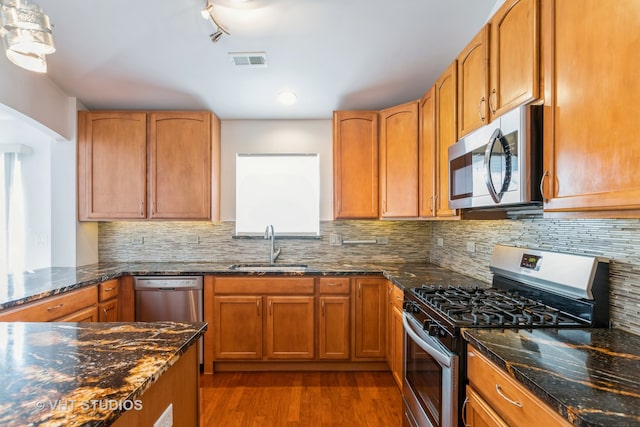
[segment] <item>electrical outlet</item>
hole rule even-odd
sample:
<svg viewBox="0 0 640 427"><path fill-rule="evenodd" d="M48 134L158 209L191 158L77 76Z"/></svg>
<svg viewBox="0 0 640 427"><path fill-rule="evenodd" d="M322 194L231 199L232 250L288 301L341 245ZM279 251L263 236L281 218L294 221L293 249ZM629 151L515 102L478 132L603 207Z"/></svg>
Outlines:
<svg viewBox="0 0 640 427"><path fill-rule="evenodd" d="M131 244L138 245L143 245L144 243L144 237L140 236L138 237L133 237L131 240Z"/></svg>
<svg viewBox="0 0 640 427"><path fill-rule="evenodd" d="M329 239L330 246L338 246L342 245L342 237L341 235L336 233L332 233L331 235L330 233L330 241Z"/></svg>
<svg viewBox="0 0 640 427"><path fill-rule="evenodd" d="M172 427L173 425L173 419L172 404L169 404L168 406L162 414L155 422L152 427Z"/></svg>
<svg viewBox="0 0 640 427"><path fill-rule="evenodd" d="M443 238L439 237L437 239L437 245L438 247L442 247L444 246L444 242Z"/></svg>
<svg viewBox="0 0 640 427"><path fill-rule="evenodd" d="M383 237L377 237L376 239L376 243L381 245L385 245L389 244L389 238L385 236Z"/></svg>
<svg viewBox="0 0 640 427"><path fill-rule="evenodd" d="M467 252L472 253L476 252L475 251L475 242L470 241L466 243L467 248Z"/></svg>

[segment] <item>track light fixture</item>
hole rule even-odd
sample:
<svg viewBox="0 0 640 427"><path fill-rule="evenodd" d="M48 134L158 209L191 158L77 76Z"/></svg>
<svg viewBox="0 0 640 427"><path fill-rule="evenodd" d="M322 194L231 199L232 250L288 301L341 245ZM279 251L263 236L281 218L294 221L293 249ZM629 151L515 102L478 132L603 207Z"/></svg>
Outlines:
<svg viewBox="0 0 640 427"><path fill-rule="evenodd" d="M214 7L210 0L207 1L204 8L201 12L204 19L211 20L216 27L216 31L209 36L212 42L215 43L219 41L223 34L230 35L229 31L217 21L214 15L213 7Z"/></svg>

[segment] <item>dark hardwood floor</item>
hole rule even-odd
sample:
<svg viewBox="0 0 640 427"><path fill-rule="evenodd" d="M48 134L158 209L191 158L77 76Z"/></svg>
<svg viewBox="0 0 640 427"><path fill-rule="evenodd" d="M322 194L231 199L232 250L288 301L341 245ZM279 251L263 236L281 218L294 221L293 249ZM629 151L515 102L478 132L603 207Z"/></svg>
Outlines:
<svg viewBox="0 0 640 427"><path fill-rule="evenodd" d="M402 423L401 393L389 372L246 372L230 373L226 372L200 376L201 402L201 427L267 427L271 426L304 427L330 426L335 427L400 427Z"/></svg>

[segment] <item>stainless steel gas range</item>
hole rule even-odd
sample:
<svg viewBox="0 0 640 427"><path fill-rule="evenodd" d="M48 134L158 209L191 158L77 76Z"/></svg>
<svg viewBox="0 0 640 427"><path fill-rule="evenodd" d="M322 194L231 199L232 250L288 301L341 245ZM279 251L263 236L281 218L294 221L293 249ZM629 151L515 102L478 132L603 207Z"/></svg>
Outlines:
<svg viewBox="0 0 640 427"><path fill-rule="evenodd" d="M461 328L550 328L607 327L609 322L609 302L608 291L609 273L607 261L596 257L496 245L493 251L490 267L494 278L490 288L424 285L406 290L403 315L405 356L403 374L404 427L453 427L462 426L462 406L466 376L465 344L461 335Z"/></svg>

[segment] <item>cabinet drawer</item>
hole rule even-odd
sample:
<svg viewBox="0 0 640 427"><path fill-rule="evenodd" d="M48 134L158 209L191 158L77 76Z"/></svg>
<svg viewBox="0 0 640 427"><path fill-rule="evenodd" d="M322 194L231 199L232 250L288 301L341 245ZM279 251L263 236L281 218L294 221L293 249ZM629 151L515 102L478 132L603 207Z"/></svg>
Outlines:
<svg viewBox="0 0 640 427"><path fill-rule="evenodd" d="M88 307L97 303L97 286L91 286L45 299L43 300L0 312L0 321L50 321L64 317L82 309Z"/></svg>
<svg viewBox="0 0 640 427"><path fill-rule="evenodd" d="M105 301L118 296L119 290L119 279L113 279L99 284L98 292L99 294L99 302Z"/></svg>
<svg viewBox="0 0 640 427"><path fill-rule="evenodd" d="M216 277L214 282L215 294L234 294L239 295L241 294L264 295L288 293L303 294L314 294L314 278L310 277L303 278L299 277L274 277L270 278L264 277L228 277L220 278Z"/></svg>
<svg viewBox="0 0 640 427"><path fill-rule="evenodd" d="M468 377L469 383L495 411L510 425L542 425L546 427L557 426L569 426L570 424L548 406L484 357L474 347L469 348L467 361Z"/></svg>
<svg viewBox="0 0 640 427"><path fill-rule="evenodd" d="M319 292L322 294L350 294L350 278L332 278L326 277L319 279Z"/></svg>
<svg viewBox="0 0 640 427"><path fill-rule="evenodd" d="M397 308L401 311L403 310L403 305L404 293L403 289L400 288L394 285L392 285L392 296L391 294L392 302L393 306Z"/></svg>

